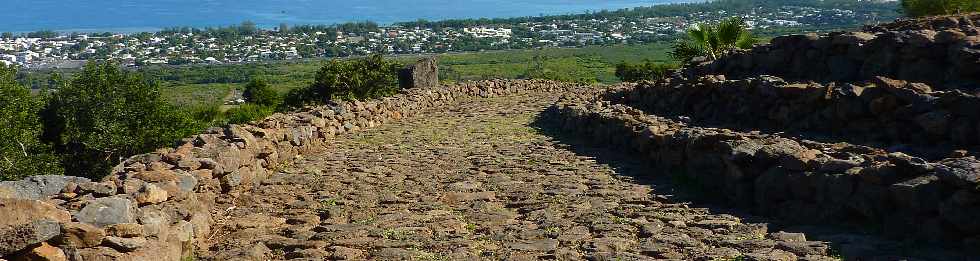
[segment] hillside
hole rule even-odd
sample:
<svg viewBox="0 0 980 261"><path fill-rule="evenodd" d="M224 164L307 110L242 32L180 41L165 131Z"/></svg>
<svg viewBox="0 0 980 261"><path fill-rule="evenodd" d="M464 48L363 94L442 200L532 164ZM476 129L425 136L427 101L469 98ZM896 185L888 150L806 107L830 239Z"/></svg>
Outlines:
<svg viewBox="0 0 980 261"><path fill-rule="evenodd" d="M374 100L337 102L270 116L255 122L213 128L183 140L178 146L128 158L102 180L63 176L36 176L0 184L0 257L11 260L469 260L482 259L653 260L971 260L980 242L980 137L980 13L900 21L859 31L785 36L717 60L691 63L665 79L652 82L595 85L539 80L487 80L405 89L392 96Z"/></svg>

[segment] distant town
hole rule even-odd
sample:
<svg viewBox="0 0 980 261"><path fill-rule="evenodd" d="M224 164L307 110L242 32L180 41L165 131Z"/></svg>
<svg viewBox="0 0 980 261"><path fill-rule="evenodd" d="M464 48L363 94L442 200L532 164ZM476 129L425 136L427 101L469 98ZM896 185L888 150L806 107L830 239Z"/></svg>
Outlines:
<svg viewBox="0 0 980 261"><path fill-rule="evenodd" d="M326 26L292 25L283 24L275 28L262 29L250 22L224 28L167 28L159 31L130 34L97 33L83 34L63 34L47 31L18 35L4 33L0 41L0 63L13 64L26 69L52 69L79 68L89 59L105 59L114 60L125 66L201 64L222 64L327 57L339 57L374 54L415 54L550 47L579 47L592 45L633 44L673 39L696 23L716 21L725 17L740 16L756 31L844 27L893 18L877 2L874 9L861 5L854 9L814 6L763 6L741 11L717 10L684 13L676 15L659 15L655 12L618 16L614 13L603 13L518 19L485 19L433 22L421 21L381 25L365 22Z"/></svg>

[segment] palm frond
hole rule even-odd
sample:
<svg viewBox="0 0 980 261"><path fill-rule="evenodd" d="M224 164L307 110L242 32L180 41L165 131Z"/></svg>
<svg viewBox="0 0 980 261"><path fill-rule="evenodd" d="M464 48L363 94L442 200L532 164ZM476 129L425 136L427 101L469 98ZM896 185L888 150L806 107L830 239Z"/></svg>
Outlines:
<svg viewBox="0 0 980 261"><path fill-rule="evenodd" d="M697 24L688 29L686 33L687 38L674 45L673 56L681 61L688 62L695 57L703 56L713 60L735 49L744 49L751 48L756 42L756 40L747 28L747 24L739 17L732 17L721 21L717 25L713 25L702 23Z"/></svg>
<svg viewBox="0 0 980 261"><path fill-rule="evenodd" d="M673 50L670 54L676 59L681 61L688 62L692 60L693 58L698 57L711 56L708 50L709 48L702 43L689 39L685 40L681 40L674 44Z"/></svg>
<svg viewBox="0 0 980 261"><path fill-rule="evenodd" d="M687 34L689 38L696 42L706 42L709 37L708 33L711 29L709 24L700 23L693 26L687 30Z"/></svg>
<svg viewBox="0 0 980 261"><path fill-rule="evenodd" d="M749 49L753 47L758 41L751 32L747 31L746 31L742 34L741 34L735 45L738 49Z"/></svg>
<svg viewBox="0 0 980 261"><path fill-rule="evenodd" d="M723 20L719 23L717 35L722 46L726 48L734 48L741 37L742 34L746 31L745 27L745 22L739 17L731 17Z"/></svg>

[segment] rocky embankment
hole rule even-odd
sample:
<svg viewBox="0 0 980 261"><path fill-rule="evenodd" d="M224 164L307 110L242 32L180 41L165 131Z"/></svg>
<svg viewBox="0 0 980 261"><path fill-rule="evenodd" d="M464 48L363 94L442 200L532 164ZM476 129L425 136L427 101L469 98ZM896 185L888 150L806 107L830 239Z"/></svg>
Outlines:
<svg viewBox="0 0 980 261"><path fill-rule="evenodd" d="M189 138L180 146L130 158L115 168L114 173L102 180L93 181L85 178L65 176L37 176L18 181L0 182L0 209L5 215L0 221L0 258L40 260L175 260L191 256L196 243L206 240L214 220L212 214L215 198L221 195L237 195L251 190L298 155L326 149L324 142L336 136L359 131L414 115L420 111L449 104L462 97L482 97L530 92L563 92L574 84L539 81L484 81L432 88L410 89L391 97L378 100L347 102L330 106L314 107L287 114L276 114L256 123L215 128L205 133Z"/></svg>
<svg viewBox="0 0 980 261"><path fill-rule="evenodd" d="M715 61L690 66L666 80L604 91L570 94L553 107L551 114L569 130L629 149L655 163L654 172L689 177L728 203L761 215L780 218L786 222L804 224L850 224L893 237L940 244L947 248L976 249L980 242L980 162L976 159L980 137L980 101L977 91L980 62L979 14L908 21L876 27L864 32L778 37L773 43Z"/></svg>
<svg viewBox="0 0 980 261"><path fill-rule="evenodd" d="M826 35L811 34L777 37L768 45L764 45L711 62L687 68L686 75L690 77L697 75L724 75L731 79L738 79L763 75L772 75L792 81L829 81L848 82L870 80L877 76L928 84L935 90L941 91L958 89L973 94L980 88L980 14L965 15L901 21L869 28L864 31L831 33Z"/></svg>

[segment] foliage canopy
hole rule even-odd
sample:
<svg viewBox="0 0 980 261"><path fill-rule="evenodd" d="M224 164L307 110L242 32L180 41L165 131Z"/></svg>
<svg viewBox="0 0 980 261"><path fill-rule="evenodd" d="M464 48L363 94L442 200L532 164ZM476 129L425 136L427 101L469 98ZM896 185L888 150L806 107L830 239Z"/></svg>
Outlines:
<svg viewBox="0 0 980 261"><path fill-rule="evenodd" d="M286 105L296 107L308 104L314 104L337 100L367 99L388 96L398 92L399 88L397 74L402 65L396 62L384 59L380 54L364 58L347 60L334 59L322 66L316 73L315 80L309 87L290 91L286 98Z"/></svg>
<svg viewBox="0 0 980 261"><path fill-rule="evenodd" d="M97 178L107 175L110 168L126 157L151 151L157 148L169 145L173 142L194 132L200 127L190 114L164 102L156 85L146 82L136 74L123 71L114 63L91 62L66 85L59 89L51 98L42 114L45 130L44 139L54 145L55 150L62 156L62 163L68 175Z"/></svg>
<svg viewBox="0 0 980 261"><path fill-rule="evenodd" d="M687 31L683 39L677 42L674 46L671 54L677 59L685 62L689 62L695 57L704 57L708 59L713 60L736 49L747 49L752 47L757 41L752 35L748 28L747 24L739 17L731 17L721 21L716 25L701 23L695 25Z"/></svg>
<svg viewBox="0 0 980 261"><path fill-rule="evenodd" d="M42 133L41 124L37 114L43 105L42 97L33 97L28 88L18 85L15 81L16 68L0 65L0 180L12 180L35 175L61 174L62 170L55 156L51 152L50 146L41 142L39 138Z"/></svg>
<svg viewBox="0 0 980 261"><path fill-rule="evenodd" d="M277 92L269 87L268 83L265 80L256 78L249 82L245 87L243 95L247 102L257 104L263 106L276 106L279 102L279 96Z"/></svg>
<svg viewBox="0 0 980 261"><path fill-rule="evenodd" d="M677 66L672 64L656 63L648 60L641 63L636 63L622 62L616 65L616 76L625 82L654 81L660 80L665 78L669 75L670 71L677 68Z"/></svg>

